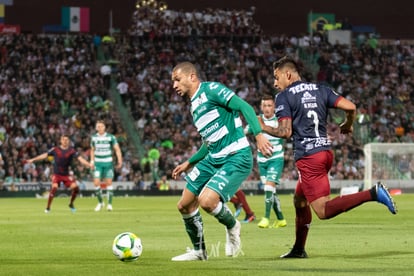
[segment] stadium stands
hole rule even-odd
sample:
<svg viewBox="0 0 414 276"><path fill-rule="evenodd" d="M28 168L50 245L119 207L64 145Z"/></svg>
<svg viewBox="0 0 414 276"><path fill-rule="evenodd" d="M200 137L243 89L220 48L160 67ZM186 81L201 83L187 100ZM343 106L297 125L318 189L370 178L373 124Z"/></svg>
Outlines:
<svg viewBox="0 0 414 276"><path fill-rule="evenodd" d="M160 158L151 164L153 177L170 172L179 163L187 159L200 146L200 138L191 123L191 117L186 102L171 90L170 70L178 61L189 60L199 65L205 79L223 82L258 109L260 96L264 93L274 93L271 66L273 61L286 54L302 59L306 78L313 78L335 88L337 92L354 101L359 108L354 137L339 135L337 125L342 115L332 111L330 129L335 151L335 160L331 175L333 179L363 179L363 144L370 142L414 142L413 45L401 45L398 40L387 44L365 42L357 46L330 45L320 36L310 37L306 35L266 37L252 20L251 12L220 10L195 11L191 13L147 11L136 10L131 16L133 23L128 34L116 34L114 44L94 46L94 37L90 35L50 35L38 34L0 35L0 142L3 161L0 165L0 179L6 182L47 182L50 172L50 164L46 162L32 166L21 163L24 159L40 154L56 143L61 132L70 132L75 147L88 158L89 136L93 133L95 120L102 117L111 123L109 130L120 138L125 161L124 169L116 175L116 180L140 182L146 169L133 147L141 147L144 153L154 148L159 151ZM108 91L99 67L105 62L112 61L114 92L119 83L127 83L127 89L122 96L122 105L128 110L135 132L128 134L119 106L114 103L114 96ZM286 144L286 159L283 179L298 179L292 158L291 143ZM75 169L80 180L87 180L90 174L78 165ZM136 134L140 139L140 145L127 137ZM249 179L258 179L258 173L255 169ZM414 156L406 156L414 169Z"/></svg>

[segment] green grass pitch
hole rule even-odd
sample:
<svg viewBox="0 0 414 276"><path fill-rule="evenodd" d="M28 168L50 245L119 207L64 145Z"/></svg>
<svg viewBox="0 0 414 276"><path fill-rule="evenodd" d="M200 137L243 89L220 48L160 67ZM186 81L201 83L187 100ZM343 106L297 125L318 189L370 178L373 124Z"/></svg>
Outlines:
<svg viewBox="0 0 414 276"><path fill-rule="evenodd" d="M389 213L385 206L374 202L370 202L330 220L321 221L313 213L313 222L309 233L307 248L309 259L279 259L279 255L284 254L294 243L294 212L291 195L281 195L281 204L289 226L279 229L259 229L256 224L263 213L263 196L246 196L257 216L256 223L242 224L243 254L236 259L224 256L225 230L214 218L202 211L204 221L206 242L209 254L209 260L205 262L171 262L171 257L183 253L190 244L176 206L177 196L156 197L115 197L114 202L114 212L94 212L96 199L83 197L76 200L77 213L72 214L68 207L68 198L55 198L50 215L43 213L47 199L23 198L0 198L0 275L166 275L358 275L412 275L414 268L414 194L404 194L395 197L400 212L395 216ZM143 253L139 260L129 263L124 263L116 259L112 254L111 248L113 239L116 235L125 231L135 232L143 241Z"/></svg>

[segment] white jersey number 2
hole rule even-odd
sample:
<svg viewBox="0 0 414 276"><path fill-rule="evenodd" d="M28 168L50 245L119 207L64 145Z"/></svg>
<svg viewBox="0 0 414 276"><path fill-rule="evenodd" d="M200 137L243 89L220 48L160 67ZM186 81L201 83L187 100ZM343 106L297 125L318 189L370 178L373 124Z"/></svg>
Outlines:
<svg viewBox="0 0 414 276"><path fill-rule="evenodd" d="M315 126L314 129L315 129L315 133L316 137L320 137L319 132L319 121L318 116L316 112L312 110L311 110L307 112L307 117L309 118L313 118L313 122Z"/></svg>

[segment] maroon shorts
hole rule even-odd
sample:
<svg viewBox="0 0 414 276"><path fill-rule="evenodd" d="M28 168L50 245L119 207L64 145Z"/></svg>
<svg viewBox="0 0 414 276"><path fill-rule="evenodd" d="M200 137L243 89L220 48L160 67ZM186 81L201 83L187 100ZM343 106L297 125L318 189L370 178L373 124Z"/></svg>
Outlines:
<svg viewBox="0 0 414 276"><path fill-rule="evenodd" d="M333 159L333 155L332 151L328 150L329 151L322 151L302 158L295 162L299 172L299 179L297 183L295 194L306 198L308 202L312 202L318 198L330 195L330 185L328 175L330 168L331 170Z"/></svg>
<svg viewBox="0 0 414 276"><path fill-rule="evenodd" d="M64 184L66 188L68 188L73 184L71 183L75 183L75 181L74 177L70 175L66 176L55 174L53 175L52 176L52 184L55 183L60 184L58 183L62 183Z"/></svg>

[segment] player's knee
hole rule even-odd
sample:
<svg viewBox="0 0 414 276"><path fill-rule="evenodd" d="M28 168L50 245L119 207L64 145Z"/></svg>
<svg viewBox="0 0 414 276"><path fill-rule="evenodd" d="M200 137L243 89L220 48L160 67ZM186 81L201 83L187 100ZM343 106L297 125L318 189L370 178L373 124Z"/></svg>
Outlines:
<svg viewBox="0 0 414 276"><path fill-rule="evenodd" d="M185 206L182 206L184 205L180 202L177 203L177 208L180 213L184 213L185 209L186 210Z"/></svg>
<svg viewBox="0 0 414 276"><path fill-rule="evenodd" d="M194 211L191 204L183 204L183 202L179 201L177 204L177 208L180 213L183 214L189 214Z"/></svg>
<svg viewBox="0 0 414 276"><path fill-rule="evenodd" d="M306 199L304 197L294 196L294 204L295 208L302 208L306 207L308 203Z"/></svg>
<svg viewBox="0 0 414 276"><path fill-rule="evenodd" d="M50 193L53 197L55 195L58 189L58 187L56 186L52 186L51 191L50 189Z"/></svg>
<svg viewBox="0 0 414 276"><path fill-rule="evenodd" d="M200 207L205 211L208 213L209 213L213 212L214 208L214 206L212 206L211 202L204 200L203 200L199 202Z"/></svg>
<svg viewBox="0 0 414 276"><path fill-rule="evenodd" d="M218 205L220 201L220 196L214 191L210 189L206 189L199 195L198 199L198 203L200 207L208 213L209 213L213 212Z"/></svg>

